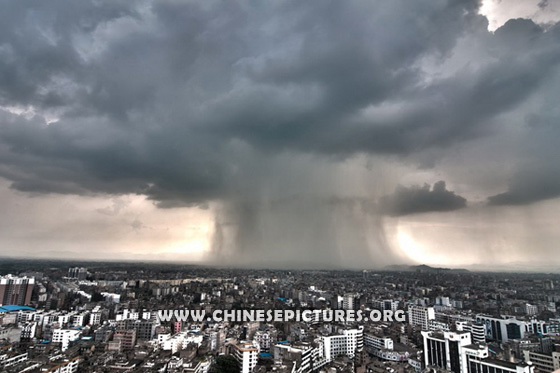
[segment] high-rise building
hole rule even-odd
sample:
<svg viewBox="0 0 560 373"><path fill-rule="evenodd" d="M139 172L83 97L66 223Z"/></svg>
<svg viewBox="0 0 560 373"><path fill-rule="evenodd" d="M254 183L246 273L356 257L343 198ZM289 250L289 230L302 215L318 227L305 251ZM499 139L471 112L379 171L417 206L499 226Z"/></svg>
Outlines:
<svg viewBox="0 0 560 373"><path fill-rule="evenodd" d="M457 321L456 324L457 331L465 331L471 333L471 339L473 343L486 343L485 332L485 326L477 323L464 321Z"/></svg>
<svg viewBox="0 0 560 373"><path fill-rule="evenodd" d="M528 334L535 334L539 333L545 335L547 334L547 329L545 323L541 321L531 320L532 321L519 320L512 316L495 317L483 315L477 315L476 318L477 323L484 325L487 339L493 340L504 343L514 339L522 339Z"/></svg>
<svg viewBox="0 0 560 373"><path fill-rule="evenodd" d="M435 304L439 306L446 307L451 307L450 297L445 297L441 296L443 297L436 297Z"/></svg>
<svg viewBox="0 0 560 373"><path fill-rule="evenodd" d="M532 316L538 314L538 307L535 305L531 305L533 304L526 303L524 307L525 309L525 313L530 316Z"/></svg>
<svg viewBox="0 0 560 373"><path fill-rule="evenodd" d="M116 330L125 330L134 329L136 332L136 338L143 340L152 340L155 336L156 323L152 320L142 319L125 319L117 321L116 326Z"/></svg>
<svg viewBox="0 0 560 373"><path fill-rule="evenodd" d="M85 280L87 277L88 273L87 268L79 267L72 267L74 268L69 268L68 273L68 277L70 278L74 278L80 280Z"/></svg>
<svg viewBox="0 0 560 373"><path fill-rule="evenodd" d="M429 330L430 320L435 320L435 311L433 307L411 306L408 312L408 316L409 324L413 326L420 326L424 330Z"/></svg>
<svg viewBox="0 0 560 373"><path fill-rule="evenodd" d="M360 328L342 330L339 334L335 335L327 336L322 337L324 348L324 354L327 361L330 361L340 355L345 355L351 358L363 350L363 326L358 327Z"/></svg>
<svg viewBox="0 0 560 373"><path fill-rule="evenodd" d="M514 363L507 361L494 359L490 358L480 357L477 355L483 355L487 353L488 347L485 345L481 345L478 349L469 347L465 348L465 354L467 358L468 373L534 373L535 367L534 365L526 363ZM476 344L471 346L477 346Z"/></svg>
<svg viewBox="0 0 560 373"><path fill-rule="evenodd" d="M294 362L294 371L298 373L308 373L314 371L313 360L313 355L314 349L309 343L299 343L295 345L282 343L274 345L273 350L274 361L287 361Z"/></svg>
<svg viewBox="0 0 560 373"><path fill-rule="evenodd" d="M258 361L259 345L255 342L242 341L238 343L233 345L233 355L237 361L240 369L240 373L252 373Z"/></svg>
<svg viewBox="0 0 560 373"><path fill-rule="evenodd" d="M342 307L345 310L354 310L358 308L357 305L357 294L352 293L348 293L343 296Z"/></svg>
<svg viewBox="0 0 560 373"><path fill-rule="evenodd" d="M52 343L60 343L62 351L67 350L71 342L78 340L80 338L81 332L80 330L72 329L54 329L52 335Z"/></svg>
<svg viewBox="0 0 560 373"><path fill-rule="evenodd" d="M399 301L387 299L385 300L373 300L372 304L374 309L377 309L382 311L386 310L390 310L394 312L398 310L399 308Z"/></svg>
<svg viewBox="0 0 560 373"><path fill-rule="evenodd" d="M173 333L176 334L182 331L183 327L183 325L182 321L176 321L172 323L172 325Z"/></svg>
<svg viewBox="0 0 560 373"><path fill-rule="evenodd" d="M556 370L560 369L560 352L552 352L549 354L538 353L533 351L524 350L523 354L525 362L530 362L541 372L552 372Z"/></svg>
<svg viewBox="0 0 560 373"><path fill-rule="evenodd" d="M15 305L26 306L30 304L32 292L35 284L35 279L31 277L18 277L10 275L0 277L0 306L5 305Z"/></svg>
<svg viewBox="0 0 560 373"><path fill-rule="evenodd" d="M120 342L120 347L122 351L133 350L136 343L136 329L129 329L127 330L117 330L114 334L113 341Z"/></svg>
<svg viewBox="0 0 560 373"><path fill-rule="evenodd" d="M424 342L424 361L427 367L433 367L451 371L455 373L467 373L465 357L461 353L461 348L471 344L471 337L469 332L446 332L442 333L430 331L431 332L421 331Z"/></svg>
<svg viewBox="0 0 560 373"><path fill-rule="evenodd" d="M442 333L430 331L422 331L424 343L424 362L427 369L445 370L455 373L533 373L534 368L531 364L521 363L516 364L506 361L490 358L487 344L471 344L471 334L468 332L446 332Z"/></svg>
<svg viewBox="0 0 560 373"><path fill-rule="evenodd" d="M136 332L137 339L144 340L150 340L155 337L156 321L151 320L140 319L142 320L135 320L133 326ZM180 328L179 331L180 333Z"/></svg>
<svg viewBox="0 0 560 373"><path fill-rule="evenodd" d="M102 313L100 312L92 312L90 315L89 324L92 325L100 325L101 323Z"/></svg>

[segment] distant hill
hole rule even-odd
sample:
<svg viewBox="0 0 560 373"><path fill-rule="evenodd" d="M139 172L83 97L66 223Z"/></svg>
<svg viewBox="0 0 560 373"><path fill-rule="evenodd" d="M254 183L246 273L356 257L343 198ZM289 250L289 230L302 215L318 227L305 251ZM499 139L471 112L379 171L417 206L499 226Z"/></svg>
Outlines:
<svg viewBox="0 0 560 373"><path fill-rule="evenodd" d="M424 273L435 272L443 272L441 271L450 272L469 272L468 270L461 268L453 268L433 267L423 264L419 265L393 265L385 267L384 270L388 271L407 272L420 272Z"/></svg>

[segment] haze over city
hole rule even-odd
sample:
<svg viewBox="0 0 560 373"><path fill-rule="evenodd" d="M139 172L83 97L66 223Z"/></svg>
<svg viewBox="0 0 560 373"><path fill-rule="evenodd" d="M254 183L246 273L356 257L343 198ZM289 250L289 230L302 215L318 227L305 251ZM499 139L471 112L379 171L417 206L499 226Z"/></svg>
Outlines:
<svg viewBox="0 0 560 373"><path fill-rule="evenodd" d="M464 268L557 270L560 209L560 106L560 1L359 0L333 1L83 1L57 0L49 2L3 2L0 23L0 257L178 261L238 266L297 268L380 268L395 264L419 264Z"/></svg>

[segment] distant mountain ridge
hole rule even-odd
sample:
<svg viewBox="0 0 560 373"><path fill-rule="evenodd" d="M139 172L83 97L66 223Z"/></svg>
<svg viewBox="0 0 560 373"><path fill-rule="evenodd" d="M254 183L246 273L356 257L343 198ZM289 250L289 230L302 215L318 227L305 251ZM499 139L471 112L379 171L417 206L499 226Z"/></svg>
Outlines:
<svg viewBox="0 0 560 373"><path fill-rule="evenodd" d="M441 271L450 272L470 272L466 269L462 268L451 268L437 267L433 267L423 264L419 265L392 265L384 267L384 270L388 271L407 272L443 272Z"/></svg>

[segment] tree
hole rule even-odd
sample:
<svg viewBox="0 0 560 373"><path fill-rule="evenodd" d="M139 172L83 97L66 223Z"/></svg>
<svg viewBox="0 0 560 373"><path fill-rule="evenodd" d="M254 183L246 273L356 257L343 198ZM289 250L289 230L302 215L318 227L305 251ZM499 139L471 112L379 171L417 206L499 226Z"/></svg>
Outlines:
<svg viewBox="0 0 560 373"><path fill-rule="evenodd" d="M239 373L240 369L237 360L231 355L222 355L217 357L215 363L211 367L209 373Z"/></svg>

